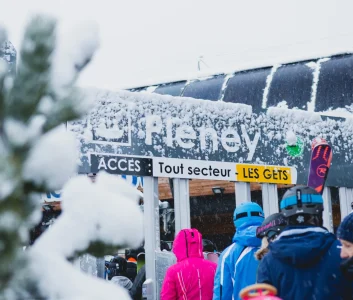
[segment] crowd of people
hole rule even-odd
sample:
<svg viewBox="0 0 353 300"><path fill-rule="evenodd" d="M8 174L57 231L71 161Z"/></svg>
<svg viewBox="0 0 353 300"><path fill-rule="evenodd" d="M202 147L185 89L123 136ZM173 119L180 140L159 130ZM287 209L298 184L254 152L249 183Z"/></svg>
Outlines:
<svg viewBox="0 0 353 300"><path fill-rule="evenodd" d="M212 299L217 300L242 299L240 295L248 294L248 299L262 293L250 293L257 287L266 288L267 299L321 299L353 299L353 212L344 218L335 235L327 230L323 225L323 214L324 206L322 196L310 187L297 186L287 190L280 202L280 212L265 217L262 209L258 204L251 202L243 203L234 209L233 222L236 230L231 244L219 255L217 248L211 241L204 239L198 229L183 229L177 234L171 247L167 242L161 241L161 250L173 251L178 262L167 269L159 298L165 300L188 299ZM141 300L143 285L146 279L145 258L144 247L133 250L126 250L124 255L114 255L105 262L106 279L127 289L132 299ZM37 237L36 231L43 232L42 227L48 225L55 216L52 212L33 231L33 242ZM272 288L276 291L278 298L270 298ZM263 284L253 288L253 284Z"/></svg>
<svg viewBox="0 0 353 300"><path fill-rule="evenodd" d="M136 249L126 249L124 254L117 254L113 256L105 256L105 279L124 288L129 292L130 296L133 300L139 300L143 299L142 291L143 289L143 284L146 280L145 250L143 246ZM182 261L187 257L192 257L196 254L210 262L209 265L216 266L219 256L217 249L214 243L206 239L202 239L201 234L195 229L191 229L191 237L197 242L193 243L190 243L189 247L185 248L187 232L182 231L178 234L173 243L173 251L178 261ZM161 241L161 251L169 251L171 250L168 243L164 241ZM207 270L204 274L208 274Z"/></svg>
<svg viewBox="0 0 353 300"><path fill-rule="evenodd" d="M185 299L212 299L216 300L235 299L242 299L239 294L254 297L263 293L250 293L246 288L256 283L262 284L259 288L270 287L266 293L271 290L276 291L279 298L269 296L265 299L283 299L287 300L312 299L353 299L353 214L347 215L340 225L336 236L323 227L323 197L313 189L309 187L298 186L287 190L280 203L280 212L265 218L262 209L258 204L251 202L242 203L234 212L234 223L236 230L232 244L221 253L217 263L205 259L202 253L202 234L195 229L183 229L177 235L173 244L173 251L177 258L177 263L168 269L162 286L160 299L164 300Z"/></svg>

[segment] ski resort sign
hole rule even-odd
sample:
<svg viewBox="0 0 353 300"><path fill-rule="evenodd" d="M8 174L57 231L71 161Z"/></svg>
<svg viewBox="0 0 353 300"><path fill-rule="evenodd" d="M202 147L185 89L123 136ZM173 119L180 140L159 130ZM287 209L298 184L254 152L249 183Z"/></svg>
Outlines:
<svg viewBox="0 0 353 300"><path fill-rule="evenodd" d="M165 158L150 158L126 156L106 155L101 155L91 154L90 158L91 172L96 173L100 171L105 171L112 174L118 174L174 178L197 179L235 181L282 184L295 184L297 180L297 173L295 167L273 166L229 163L225 162L205 161Z"/></svg>
<svg viewBox="0 0 353 300"><path fill-rule="evenodd" d="M284 184L296 184L297 180L297 173L296 169L292 167L274 166L259 165L249 164L236 164L236 181L253 182L267 183Z"/></svg>
<svg viewBox="0 0 353 300"><path fill-rule="evenodd" d="M222 180L235 181L236 165L235 163L231 163L208 161L187 160L164 158L153 158L153 176L156 177L184 178L187 179L201 179Z"/></svg>
<svg viewBox="0 0 353 300"><path fill-rule="evenodd" d="M190 179L200 179L221 180L230 181L253 182L262 183L285 184L296 184L297 180L297 173L295 167L270 166L260 165L228 163L224 162L185 160L165 158L153 158L153 177L160 177L181 178Z"/></svg>
<svg viewBox="0 0 353 300"><path fill-rule="evenodd" d="M332 146L335 153L340 152L339 156L334 156L333 163L328 176L328 184L332 186L340 186L353 187L353 170L349 166L353 158L353 121L340 118L323 117L318 114L305 111L280 108L272 108L259 112L253 112L251 106L239 104L200 100L143 93L96 91L93 95L96 100L95 106L87 118L69 123L67 128L75 133L81 144L81 158L80 173L91 173L90 155L114 155L206 161L257 165L294 166L297 170L298 184L305 184L307 180L311 140L318 136L325 138ZM286 149L287 144L286 137L288 131L295 133L303 143L304 147L302 155L290 156ZM281 179L285 180L285 172L281 172ZM262 174L264 181L268 172Z"/></svg>
<svg viewBox="0 0 353 300"><path fill-rule="evenodd" d="M132 175L143 176L152 176L152 159L148 158L135 157L119 156L99 155L91 154L90 158L91 172L96 173L100 171L106 171L107 173L114 174Z"/></svg>

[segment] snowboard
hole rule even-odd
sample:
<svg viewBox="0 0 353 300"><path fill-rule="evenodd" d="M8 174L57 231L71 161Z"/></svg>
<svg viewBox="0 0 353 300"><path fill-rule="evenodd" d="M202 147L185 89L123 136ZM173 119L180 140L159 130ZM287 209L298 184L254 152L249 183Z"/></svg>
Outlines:
<svg viewBox="0 0 353 300"><path fill-rule="evenodd" d="M308 179L308 186L315 189L318 193L322 194L324 189L325 183L331 163L332 159L332 149L325 139L317 137L312 141L312 145L311 147L312 151L311 155L309 172Z"/></svg>

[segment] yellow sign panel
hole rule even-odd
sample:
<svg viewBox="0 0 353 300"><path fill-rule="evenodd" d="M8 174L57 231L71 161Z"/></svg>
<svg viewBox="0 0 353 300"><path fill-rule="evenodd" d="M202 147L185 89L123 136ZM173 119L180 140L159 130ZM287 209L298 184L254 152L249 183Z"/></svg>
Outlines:
<svg viewBox="0 0 353 300"><path fill-rule="evenodd" d="M236 181L249 182L267 183L282 184L295 184L297 180L297 173L295 167L273 166L260 165L246 164L236 164Z"/></svg>

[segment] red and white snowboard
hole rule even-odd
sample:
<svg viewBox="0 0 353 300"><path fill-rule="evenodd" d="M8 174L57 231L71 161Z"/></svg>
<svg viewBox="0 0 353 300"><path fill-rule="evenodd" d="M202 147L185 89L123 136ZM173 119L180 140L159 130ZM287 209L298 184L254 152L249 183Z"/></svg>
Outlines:
<svg viewBox="0 0 353 300"><path fill-rule="evenodd" d="M324 189L325 183L331 163L332 159L332 149L325 139L317 137L312 142L312 151L308 179L308 186L314 188L318 193L322 194Z"/></svg>

